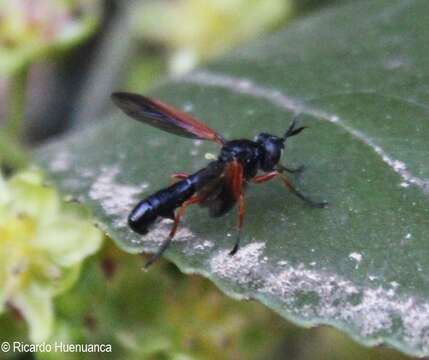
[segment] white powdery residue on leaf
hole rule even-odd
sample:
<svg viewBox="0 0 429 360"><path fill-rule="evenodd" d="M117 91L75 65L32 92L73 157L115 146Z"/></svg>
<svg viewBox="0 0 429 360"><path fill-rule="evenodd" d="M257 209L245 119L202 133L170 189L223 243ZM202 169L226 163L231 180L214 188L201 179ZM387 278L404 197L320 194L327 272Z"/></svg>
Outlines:
<svg viewBox="0 0 429 360"><path fill-rule="evenodd" d="M149 232L145 235L139 235L132 232L127 232L126 237L126 241L133 244L137 246L141 246L144 244L149 244L159 246L167 239L171 230L173 223L173 221L169 219L161 219L160 221L156 221L156 223L151 227ZM194 238L195 236L191 231L191 230L180 224L174 237L172 241L172 244L179 242L187 241Z"/></svg>
<svg viewBox="0 0 429 360"><path fill-rule="evenodd" d="M353 252L349 254L348 257L353 260L357 262L358 263L360 263L362 260L362 256L363 258L362 254L355 252Z"/></svg>
<svg viewBox="0 0 429 360"><path fill-rule="evenodd" d="M387 304L392 300L393 292L380 287L375 289L366 289L361 292L359 302L356 304L347 302L343 302L341 307L336 310L334 309L335 305L328 302L326 304L327 308L331 307L330 313L333 313L334 318L350 322L355 325L362 336L367 336L376 335L381 332L390 332L393 324L391 309L385 306Z"/></svg>
<svg viewBox="0 0 429 360"><path fill-rule="evenodd" d="M89 197L93 200L100 202L103 209L106 214L118 218L114 221L114 225L118 227L126 227L128 214L138 199L136 196L142 192L142 188L134 185L125 185L117 182L116 177L120 172L119 168L114 166L115 167L104 167L101 169L101 173L95 180L91 186L89 192Z"/></svg>
<svg viewBox="0 0 429 360"><path fill-rule="evenodd" d="M261 267L266 261L261 258L266 244L262 242L254 242L240 248L238 252L233 256L229 255L230 250L222 250L210 260L210 265L211 271L221 278L229 279L241 285L256 285L259 283Z"/></svg>
<svg viewBox="0 0 429 360"><path fill-rule="evenodd" d="M426 356L429 352L429 333L428 329L429 319L429 304L418 305L414 303L411 299L410 301L399 304L401 311L406 314L402 319L406 331L404 335L406 341L415 347L422 349L422 354L423 352Z"/></svg>
<svg viewBox="0 0 429 360"><path fill-rule="evenodd" d="M396 172L397 171L406 170L406 166L405 163L397 160L394 160L393 162L393 166Z"/></svg>
<svg viewBox="0 0 429 360"><path fill-rule="evenodd" d="M216 154L215 156L213 153L205 153L204 158L207 160L211 160L209 161L216 160L217 160Z"/></svg>
<svg viewBox="0 0 429 360"><path fill-rule="evenodd" d="M208 240L204 240L204 241L194 245L193 248L193 249L197 251L201 251L206 249L211 248L214 246L213 242L212 242Z"/></svg>
<svg viewBox="0 0 429 360"><path fill-rule="evenodd" d="M314 288L320 281L318 281L319 274L315 271L306 271L301 263L299 266L295 268L290 266L285 270L279 273L270 275L266 281L263 288L260 289L260 292L270 294L281 298L285 305L292 308L294 303L299 300L300 295L307 294L311 294L315 295ZM300 315L310 317L315 315L313 310L308 303L305 306L305 311L300 307L299 309ZM316 299L313 295L313 301L319 304L320 300L318 295Z"/></svg>
<svg viewBox="0 0 429 360"><path fill-rule="evenodd" d="M139 189L144 190L146 189L151 185L147 182L142 182L141 184L140 182Z"/></svg>
<svg viewBox="0 0 429 360"><path fill-rule="evenodd" d="M192 112L194 108L194 105L190 102L186 102L183 106L183 111L188 112Z"/></svg>
<svg viewBox="0 0 429 360"><path fill-rule="evenodd" d="M395 289L399 287L399 283L395 281L391 281L393 282L390 282L391 286Z"/></svg>
<svg viewBox="0 0 429 360"><path fill-rule="evenodd" d="M353 282L344 279L339 276L326 273L319 270L305 268L303 263L295 267L290 266L278 273L270 275L263 287L259 289L260 293L279 297L288 310L294 312L296 316L310 320L315 317L330 323L334 320L354 329L363 337L373 337L376 341L378 336L382 334L389 334L394 338L400 339L405 336L407 342L420 350L423 355L429 353L429 304L422 302L410 297L403 297L396 292L400 285L396 282L390 282L391 288L386 289L382 287L372 288L357 286Z"/></svg>
<svg viewBox="0 0 429 360"><path fill-rule="evenodd" d="M166 240L170 232L173 225L173 221L169 219L162 219L162 220L154 224L148 233L140 239L144 242L153 242L159 245L165 240ZM179 225L172 241L175 242L186 241L195 236L190 229L186 227L181 223Z"/></svg>

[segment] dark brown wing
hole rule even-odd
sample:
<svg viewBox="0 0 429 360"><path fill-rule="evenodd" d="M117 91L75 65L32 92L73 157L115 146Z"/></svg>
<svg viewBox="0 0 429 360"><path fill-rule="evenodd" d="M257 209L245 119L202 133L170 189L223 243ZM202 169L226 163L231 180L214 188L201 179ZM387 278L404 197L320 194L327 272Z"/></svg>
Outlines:
<svg viewBox="0 0 429 360"><path fill-rule="evenodd" d="M219 134L191 116L161 102L138 94L123 92L117 92L110 95L113 101L124 113L137 120L170 133L189 138L214 141L222 146L225 141Z"/></svg>
<svg viewBox="0 0 429 360"><path fill-rule="evenodd" d="M227 164L224 169L223 175L219 177L217 184L212 184L212 188L209 195L205 197L205 199L200 205L208 208L210 217L219 217L223 215L233 208L240 195L241 189L245 187L245 183L243 183L243 169L241 164L236 161L234 161Z"/></svg>

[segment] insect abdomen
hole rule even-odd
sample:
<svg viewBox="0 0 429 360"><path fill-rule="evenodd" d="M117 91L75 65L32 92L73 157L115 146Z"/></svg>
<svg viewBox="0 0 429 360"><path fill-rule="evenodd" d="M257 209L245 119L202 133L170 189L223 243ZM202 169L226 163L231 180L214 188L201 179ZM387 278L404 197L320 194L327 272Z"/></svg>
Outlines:
<svg viewBox="0 0 429 360"><path fill-rule="evenodd" d="M132 230L143 235L148 232L150 226L154 223L158 216L174 219L174 210L195 193L195 187L192 180L192 174L191 176L155 193L137 204L128 217L128 223Z"/></svg>
<svg viewBox="0 0 429 360"><path fill-rule="evenodd" d="M207 167L168 187L159 191L143 200L133 209L128 218L128 223L131 229L136 232L142 234L146 234L151 226L159 216L166 218L174 219L174 210L182 204L208 183L217 178L223 169L223 164L216 162L212 162Z"/></svg>

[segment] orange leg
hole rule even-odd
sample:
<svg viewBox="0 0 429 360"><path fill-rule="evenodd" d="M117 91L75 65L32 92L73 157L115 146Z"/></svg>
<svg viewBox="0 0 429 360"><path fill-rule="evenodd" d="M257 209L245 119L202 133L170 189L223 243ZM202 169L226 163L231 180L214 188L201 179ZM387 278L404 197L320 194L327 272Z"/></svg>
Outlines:
<svg viewBox="0 0 429 360"><path fill-rule="evenodd" d="M253 182L259 184L270 180L277 176L280 176L283 182L288 189L288 190L301 199L309 204L314 207L321 208L325 207L328 204L325 202L316 202L310 199L305 195L296 189L286 176L278 171L274 171L258 176L256 176L250 180Z"/></svg>
<svg viewBox="0 0 429 360"><path fill-rule="evenodd" d="M188 173L180 172L176 172L178 173L173 173L170 178L171 178L171 182L172 184L176 182L178 180L182 180L188 177L189 175Z"/></svg>
<svg viewBox="0 0 429 360"><path fill-rule="evenodd" d="M197 196L193 196L182 204L175 216L173 225L169 234L167 238L161 245L157 252L149 258L149 260L145 263L144 267L147 268L153 263L161 257L164 252L170 244L176 232L181 218L184 214L186 208L190 205L198 203L203 199Z"/></svg>
<svg viewBox="0 0 429 360"><path fill-rule="evenodd" d="M238 251L240 242L241 232L243 224L244 216L244 198L242 189L243 179L243 168L241 164L236 160L235 160L229 164L225 172L225 175L234 198L239 204L238 208L237 229L237 236L235 244L233 248L229 254L234 255Z"/></svg>
<svg viewBox="0 0 429 360"><path fill-rule="evenodd" d="M257 184L262 183L268 181L272 179L276 176L280 174L279 173L278 171L272 171L259 176L256 176L251 179L252 182Z"/></svg>

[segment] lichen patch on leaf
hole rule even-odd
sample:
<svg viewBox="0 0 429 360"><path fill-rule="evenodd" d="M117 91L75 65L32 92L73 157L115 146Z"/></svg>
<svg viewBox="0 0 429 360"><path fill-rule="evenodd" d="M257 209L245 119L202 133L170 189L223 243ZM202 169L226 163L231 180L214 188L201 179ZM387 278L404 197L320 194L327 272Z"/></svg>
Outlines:
<svg viewBox="0 0 429 360"><path fill-rule="evenodd" d="M99 201L103 209L107 215L117 216L119 218L115 221L115 225L119 227L126 227L126 219L123 215L124 213L128 213L137 202L138 198L137 195L148 185L139 187L131 185L127 185L119 183L116 178L120 171L118 167L103 167L100 174L92 184L89 193L89 197L94 200Z"/></svg>
<svg viewBox="0 0 429 360"><path fill-rule="evenodd" d="M234 279L235 282L241 285L246 285L258 283L257 281L260 277L260 268L266 261L261 257L266 244L262 242L254 242L244 246L233 256L230 255L228 250L222 250L210 260L210 265L211 269L218 277L225 278Z"/></svg>

